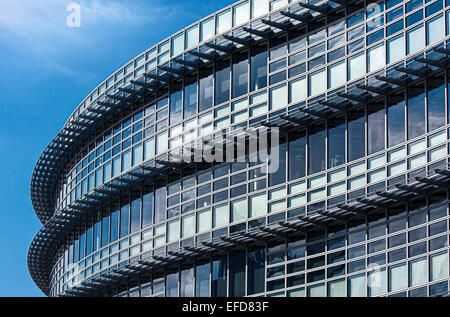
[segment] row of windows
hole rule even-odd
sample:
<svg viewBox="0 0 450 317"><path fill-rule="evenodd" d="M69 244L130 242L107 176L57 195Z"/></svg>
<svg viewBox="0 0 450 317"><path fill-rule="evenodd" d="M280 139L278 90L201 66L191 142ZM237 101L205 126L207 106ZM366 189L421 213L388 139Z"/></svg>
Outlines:
<svg viewBox="0 0 450 317"><path fill-rule="evenodd" d="M300 78L290 83L288 88L285 84L270 90L270 103L249 109L249 113L240 112L233 116L232 121L225 117L214 123L213 129L218 129L247 118L286 106L286 103L292 103L300 101L309 95L313 95L326 89L342 85L347 79L351 80L362 75L367 71L372 71L405 55L405 49L404 38L407 38L407 55L423 48L427 37L427 45L444 36L443 20L442 15L427 23L427 32L430 36L425 36L423 24L410 31L405 35L397 37L370 49L366 54L359 54L328 67L328 77L325 69L306 76L309 78ZM156 131L160 131L168 126L168 119L172 126L181 120L209 108L213 103L220 104L232 98L238 97L250 91L266 87L267 81L268 52L266 48L262 47L253 49L250 59L245 58L246 54L234 56L230 67L230 60L217 63L214 70L203 70L199 80L194 76L184 80L184 89L171 93L170 103L165 99L158 102L157 108L162 110L157 113L156 120L160 121L156 126L146 129L145 136ZM306 45L306 36L292 41L289 45L289 52L295 51ZM270 52L270 59L276 58L285 54L287 46L283 45ZM305 50L290 56L290 62L298 63L305 57ZM315 43L323 39L326 33L320 32L310 36L309 43ZM290 70L290 77L305 71L297 71L306 64L300 64ZM319 48L326 42L310 48L308 56L312 57ZM280 64L284 60L279 60L269 65L270 70L278 69ZM285 70L273 76L282 80L286 80ZM133 143L144 137L141 133L133 136ZM168 134L160 134L161 143L165 143ZM346 40L338 40L343 36L339 36L329 41L339 43ZM173 84L171 90L176 91L178 86L182 86L181 82ZM131 139L125 141L122 148L126 148L131 143ZM165 104L169 104L169 119L166 109L162 109ZM335 51L337 56L344 56L345 52ZM181 140L170 140L174 145L179 144ZM216 110L216 114L227 110L225 108ZM126 129L122 140L130 134ZM160 146L161 151L166 150L165 145ZM140 126L133 126L134 133ZM144 126L153 122L149 119ZM344 25L336 31L345 29ZM233 104L233 110L238 107ZM367 68L365 60L367 54ZM201 133L208 133L207 129ZM250 72L247 68L250 63ZM345 74L348 67L348 76ZM78 172L80 168L81 163L77 168Z"/></svg>
<svg viewBox="0 0 450 317"><path fill-rule="evenodd" d="M245 198L240 198L233 200L229 203L216 203L214 208L202 209L212 203L209 195L195 201L189 202L196 194L201 196L210 191L212 185L222 188L228 186L229 182L245 182L247 172L239 172L245 165L233 168L235 175L228 178L229 165L219 167L212 172L207 170L194 177L185 178L182 183L178 181L166 187L161 187L153 191L152 187L145 188L141 199L141 192L133 192L131 197L123 197L122 201L111 208L115 211L110 214L107 210L103 215L99 213L94 225L87 230L87 239L84 234L79 238L83 246L86 242L88 247L81 249L81 258L122 237L148 227L154 223L158 224L167 219L177 219L161 225L154 228L155 243L146 246L156 248L166 243L206 232L213 228L220 228L229 224L235 224L247 219L255 219L263 215L269 214L269 222L281 220L279 212L289 208L289 217L305 212L306 196L297 194L306 190L306 182L294 183L288 187L282 186L266 192L261 192L266 186L266 173L259 167L249 171L248 177L260 179L249 185L249 192L252 186L259 186L253 189L260 192ZM346 191L338 181L345 178L352 173L360 173L361 167L353 165L348 167L348 174L339 170L326 176L316 177L309 179L307 187L317 188L331 181L328 190L329 196L338 194L337 187L342 188L341 193ZM326 198L326 194L326 190L318 189L308 194L308 201ZM378 157L368 161L368 167L376 169L379 164L383 165L385 159ZM360 176L356 176L355 180L348 180L349 186L353 186L356 181L360 182ZM430 137L429 144L440 143L434 137ZM389 159L398 159L395 151L389 155ZM219 229L217 234L227 234L228 231ZM189 201L177 207L180 202L180 198ZM263 224L260 220L255 220L255 225L259 226ZM210 183L213 176L218 177L218 181ZM415 150L417 144L413 144L408 151ZM234 187L237 189L245 189L247 185ZM427 142L418 147L426 148ZM223 192L219 192L214 198L221 196ZM226 190L225 200L228 198L228 190ZM321 191L325 192L325 196L322 197ZM441 135L446 139L446 133ZM369 177L375 177L372 172ZM194 188L197 182L199 187ZM290 198L286 199L287 192ZM364 160L363 171L366 164ZM182 217L178 218L181 211ZM181 190L185 191L180 195Z"/></svg>
<svg viewBox="0 0 450 317"><path fill-rule="evenodd" d="M427 237L427 227L422 225L431 222L428 235L435 236L447 231L447 221L441 222L442 218L447 216L447 206L432 209L428 212L413 212L426 206L426 200L417 200L409 204L410 217L397 219L404 214L405 206L400 206L389 211L391 221L387 224L382 224L386 219L385 214L369 216L367 223L371 226L369 230L357 231L367 225L365 220L348 223L349 234L345 235L345 226L328 227L328 242L318 242L326 237L325 232L317 232L308 235L308 242L315 242L306 248L304 246L294 247L300 243L289 245L290 251L282 251L284 246L274 246L268 250L268 265L275 265L285 259L292 260L299 259L305 256L306 250L308 257L314 257L325 251L338 250L346 245L355 247L349 248L347 256L348 261L366 254L366 245L361 243L367 239L373 241L367 245L367 254L372 254L384 250L387 241L389 248L397 248L404 245L408 242L413 243ZM111 242L116 241L120 232L128 233L129 227L129 207L116 212L104 218L93 227L87 230L67 249L62 257L64 265L58 267L60 271L66 272L76 263L93 250L97 250ZM111 257L109 265L113 265L129 257L133 257L154 247L158 247L158 242L161 238L165 241L165 236L170 234L162 225L146 231L142 232L142 237L145 241L141 248L137 245L141 240L139 234L120 241L120 245L116 243L79 263L79 271L73 272L79 274L85 267L89 268L89 272L83 270L83 278L108 266L108 255L117 253ZM430 195L429 204L435 203L446 198L440 194ZM198 226L204 226L203 230L210 230L211 226L200 217ZM389 240L376 240L386 234L386 229L390 236ZM400 234L406 227L410 228L408 234ZM394 261L398 261L398 253L404 249L396 251L397 255L394 255ZM328 259L327 263L335 263L340 261ZM188 225L195 228L195 222ZM153 244L148 238L154 237ZM131 212L135 208L132 203ZM389 254L389 262L393 261ZM92 263L98 263L91 267L89 267ZM188 238L183 244L190 241ZM436 247L430 247L433 251ZM415 255L410 252L409 256Z"/></svg>
<svg viewBox="0 0 450 317"><path fill-rule="evenodd" d="M281 167L276 173L270 175L268 186L272 186L318 173L329 168L335 168L341 165L381 151L386 148L390 148L443 126L447 115L446 104L446 87L444 74L429 79L425 82L388 97L385 105L381 104L371 105L349 113L345 116L335 118L327 122L310 127L307 131L300 131L289 137L287 143L281 143L281 153L287 152L289 157L281 157L280 161ZM157 153L168 148L167 135L163 138L149 138L143 144L141 142L105 163L94 171L94 162L84 169L66 190L70 197L66 200L69 204L110 179L151 158ZM417 156L408 161L409 168L415 168L428 159L421 156ZM445 148L439 148L429 153L428 161L438 158L446 152ZM380 179L382 174L386 175L384 170L378 170L379 174L370 176L372 182ZM433 137L433 145L446 139L446 135ZM393 166L389 171L388 175L394 175ZM404 169L399 165L398 170ZM385 134L379 132L386 130ZM92 171L88 176L87 171Z"/></svg>
<svg viewBox="0 0 450 317"><path fill-rule="evenodd" d="M171 241L186 237L195 233L199 234L198 239L210 239L209 232L204 238L202 232L233 222L244 220L248 217L258 217L262 211L269 214L269 222L280 221L286 217L286 212L278 213L287 207L304 206L305 202L303 198L299 199L296 194L307 188L305 182L291 184L289 188L290 197L288 205L286 205L286 186L278 187L268 193L255 194L248 199L236 199L232 204L218 205L212 209L198 210L197 214L189 214L195 207L194 203L191 209L184 210L186 216L146 231L145 238L154 235L154 240L148 241L142 246L142 251L150 250L164 245L167 241ZM180 197L179 191L190 192L198 182L197 191L206 185L211 187L212 183L208 185L213 176L218 179L217 186L224 180L234 182L233 176L224 178L230 171L230 166L239 183L241 167L233 167L237 163L219 167L212 172L208 170L198 174L198 176L185 178L182 183L178 181L160 191L156 192L163 202L159 203L157 208L155 202L149 201L149 197L153 198L153 193L144 198L147 202L134 199L130 216L129 205L124 206L124 210L118 210L114 216L116 220L107 216L88 231L88 245L95 244L87 249L89 253L99 249L100 241L107 244L108 238L109 222L115 228L120 221L121 225L118 230L112 230L112 237L116 237L120 229L123 236L140 229L142 223L147 222L149 226L154 217L170 218L179 215L179 209L175 213L169 202L175 197ZM447 137L444 129L443 133L432 134L427 140L412 143L407 150L402 150L401 158L408 152L414 159L416 152L431 146L439 145ZM381 158L377 156L364 162L363 168L376 168L387 160L398 160L398 149ZM329 173L328 177L312 178L307 181L309 187L315 188L328 181L336 182L337 173ZM358 174L361 169L360 164L354 164L348 167L348 173L336 171L345 179L346 175ZM249 177L264 177L263 185L266 183L266 176L259 167L249 171ZM249 226L260 226L264 224L265 218L251 218L256 220L249 222ZM305 207L290 210L288 218L305 212ZM215 236L226 235L229 230L215 229ZM114 263L129 256L127 251L122 255L117 254ZM133 248L132 256L138 254L141 250L139 246ZM232 227L239 231L245 229L245 222L243 227L239 224ZM154 207L162 210L157 214L153 214ZM83 245L86 238L82 237ZM198 209L204 205L197 205ZM190 238L184 241L194 240ZM100 268L99 263L96 270ZM99 253L96 253L99 260ZM260 188L265 188L265 184Z"/></svg>
<svg viewBox="0 0 450 317"><path fill-rule="evenodd" d="M269 12L274 11L286 6L293 1L289 0L252 0L250 1L245 1L231 9L227 9L210 18L208 18L196 25L149 50L124 67L106 81L95 90L76 111L75 115L97 99L102 100L106 94L110 94L125 82L129 81L134 77L138 77L145 71L149 71L153 69L158 65L165 63L172 57L179 54L184 51L212 38L215 34L219 34L229 30L233 27L247 22L250 18L254 19L263 15ZM301 7L292 7L292 12L302 10ZM383 1L379 8L380 11L384 10ZM355 23L352 19L349 19L349 26ZM334 3L329 4L333 6L338 6Z"/></svg>
<svg viewBox="0 0 450 317"><path fill-rule="evenodd" d="M186 262L180 270L167 271L165 275L161 274L155 275L152 280L143 278L141 282L141 291L140 296L197 297L247 296L268 294L268 296L283 295L286 288L289 296L302 296L315 297L319 296L342 297L348 296L353 297L378 296L422 287L428 283L438 282L449 278L448 246L447 235L429 241L431 246L440 238L438 248L426 257L426 251L405 262L405 257L393 264L385 265L380 256L387 257L383 252L371 258L356 261L340 264L337 253L328 254L328 259L333 258L337 264L321 268L325 261L320 257L288 263L274 267L267 267L273 256L266 255L266 249L250 249L246 252L239 252L230 254L228 260L225 256L215 258L211 261L197 262L195 266ZM130 297L138 289L130 283L129 287ZM438 294L448 293L444 290ZM283 289L283 294L277 293ZM68 282L69 287L73 284Z"/></svg>
<svg viewBox="0 0 450 317"><path fill-rule="evenodd" d="M91 103L107 89L111 87L116 88L123 83L124 77L126 82L135 77L141 75L144 71L148 71L160 64L167 62L169 58L174 56L214 36L214 31L221 33L231 28L231 26L247 22L250 17L249 11L251 5L248 3L236 6L232 13L236 16L231 20L231 9L217 14L215 27L214 17L202 22L199 26L195 26L180 34L176 35L169 41L162 43L156 48L137 58L134 62L129 64L99 87L90 97ZM377 14L384 11L385 7L384 0L376 5L372 3L368 7L367 11L363 11L347 19L347 23L343 22L350 28L361 22L365 18L373 24L383 24L384 15L376 17ZM283 0L271 1L265 0L252 0L252 18L258 17L270 11L276 10L288 4L291 1ZM385 16L388 23L402 15L403 6L392 9L399 3L388 1L386 7L389 12ZM442 8L442 1L438 1L426 7L426 16L429 16ZM406 2L405 9L407 13L412 11L423 5L423 0ZM415 22L419 12L415 12L411 17ZM333 34L334 27L330 29L329 35ZM145 60L150 61L146 64L144 69ZM338 4L329 3L330 5L334 6ZM107 91L112 94L112 89ZM159 54L158 60L155 57ZM297 10L301 10L300 6Z"/></svg>
<svg viewBox="0 0 450 317"><path fill-rule="evenodd" d="M336 170L328 175L324 174L311 178L307 181L293 183L287 188L283 186L275 188L269 191L269 196L264 190L267 186L267 180L265 166L258 167L247 172L239 172L246 168L247 164L232 165L234 174L230 177L226 176L230 172L229 165L221 166L214 170L214 177L218 180L211 182L213 174L211 170L204 171L197 177L188 177L183 180L181 193L181 181L176 181L166 187L155 188L149 187L143 191L151 190L149 194L144 194L141 203L140 192L132 194L140 198L132 200L137 209L131 227L137 229L175 217L209 206L216 203L213 214L213 227L217 227L266 214L273 214L283 209L304 206L306 202L312 202L330 197L377 182L386 178L396 176L406 170L423 167L427 161L427 153L417 154L413 151L426 149L427 142L421 141L412 144L409 148L410 159L407 167L404 158L406 154L404 147L388 153L388 161L395 161L387 169L383 167L386 161L385 155L380 155L368 160L368 165L365 161L348 167L348 173L343 169ZM431 161L445 157L447 152L446 146L439 146L429 151L428 155ZM287 175L269 174L269 182L272 186L284 183ZM439 144L446 140L446 130L429 138L430 145ZM246 198L233 200L230 206L219 203L229 198L235 198L247 193L259 192L249 197L248 203ZM212 218L211 209L202 212L206 220ZM196 222L193 216L182 220L187 223ZM160 202L157 206L153 207L154 194ZM297 171L295 160L293 165L289 165L291 171ZM366 171L366 166L373 171L367 174L360 174ZM288 153L296 157L297 153L292 150ZM175 233L169 240L173 240L178 237ZM177 227L180 223L173 223L168 225ZM312 190L306 196L304 192L308 189ZM233 186L229 191L222 189ZM144 212L141 220L141 207ZM286 203L286 195L290 196ZM181 236L189 236L188 232ZM252 181L247 186L247 180ZM198 181L198 188L194 187ZM192 230L193 226L186 226ZM328 183L327 187L320 188ZM282 169L286 174L286 169ZM126 203L127 199L122 200Z"/></svg>

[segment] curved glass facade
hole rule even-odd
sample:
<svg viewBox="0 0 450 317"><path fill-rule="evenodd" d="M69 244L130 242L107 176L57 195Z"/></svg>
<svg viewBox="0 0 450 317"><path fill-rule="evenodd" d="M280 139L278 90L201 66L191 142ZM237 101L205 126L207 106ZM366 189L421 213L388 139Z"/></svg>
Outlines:
<svg viewBox="0 0 450 317"><path fill-rule="evenodd" d="M448 293L449 271L448 217L449 107L448 36L450 32L450 11L444 1L329 1L246 0L236 4L198 22L148 50L106 80L80 105L53 143L45 151L33 174L32 195L34 206L41 219L48 219L31 245L28 261L33 280L50 296L187 296L435 296ZM262 128L280 129L278 168L272 172L267 161L250 161L251 151L247 151L241 160L223 163L192 160L191 149L217 144L219 136L236 143L239 134Z"/></svg>

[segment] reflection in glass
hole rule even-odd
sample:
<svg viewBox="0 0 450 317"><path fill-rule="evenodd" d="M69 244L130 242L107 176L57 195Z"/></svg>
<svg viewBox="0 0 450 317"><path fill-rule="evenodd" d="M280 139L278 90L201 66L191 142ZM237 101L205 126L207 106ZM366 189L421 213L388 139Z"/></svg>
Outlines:
<svg viewBox="0 0 450 317"><path fill-rule="evenodd" d="M443 75L439 75L428 80L428 94L427 98L428 102L428 131L432 131L444 125L445 125L445 80Z"/></svg>
<svg viewBox="0 0 450 317"><path fill-rule="evenodd" d="M215 93L215 105L220 104L229 100L230 96L230 71L229 60L224 62L216 63L216 70Z"/></svg>
<svg viewBox="0 0 450 317"><path fill-rule="evenodd" d="M380 105L373 104L368 106L368 154L370 155L379 151L383 150L385 147L385 132L384 134L385 126L385 108L384 104Z"/></svg>
<svg viewBox="0 0 450 317"><path fill-rule="evenodd" d="M147 226L152 224L153 220L153 191L149 193L144 195L143 198L143 203L142 210L143 208L142 217L143 229Z"/></svg>
<svg viewBox="0 0 450 317"><path fill-rule="evenodd" d="M246 258L244 252L239 252L230 256L230 297L241 297L245 296L245 276Z"/></svg>
<svg viewBox="0 0 450 317"><path fill-rule="evenodd" d="M180 297L193 297L194 295L194 269L192 268L188 268L190 269L181 270L180 283Z"/></svg>
<svg viewBox="0 0 450 317"><path fill-rule="evenodd" d="M388 96L388 107L387 111L388 121L388 147L392 147L405 141L405 99L403 94L396 94L398 95Z"/></svg>
<svg viewBox="0 0 450 317"><path fill-rule="evenodd" d="M248 253L248 295L258 294L264 292L265 286L265 249L261 249L253 251Z"/></svg>
<svg viewBox="0 0 450 317"><path fill-rule="evenodd" d="M232 81L233 88L232 90L233 98L236 98L245 94L248 92L248 62L247 53L244 52L243 54L235 55L233 57L233 83Z"/></svg>
<svg viewBox="0 0 450 317"><path fill-rule="evenodd" d="M251 83L250 87L251 91L255 91L259 89L263 88L267 86L267 63L268 53L266 47L254 47L251 58L251 66L250 64L251 72Z"/></svg>
<svg viewBox="0 0 450 317"><path fill-rule="evenodd" d="M213 73L212 68L210 69L206 69L202 71L201 72L200 80L199 85L199 112L201 112L212 107L213 101Z"/></svg>
<svg viewBox="0 0 450 317"><path fill-rule="evenodd" d="M227 258L224 256L213 260L212 265L212 270L211 297L227 297Z"/></svg>
<svg viewBox="0 0 450 317"><path fill-rule="evenodd" d="M308 139L309 154L308 158L309 164L309 174L313 174L321 171L325 169L326 166L325 163L326 158L325 155L326 146L325 148L326 130L324 124L320 124L309 128L309 141Z"/></svg>
<svg viewBox="0 0 450 317"><path fill-rule="evenodd" d="M155 194L155 223L158 223L166 219L166 189L165 187L161 187L156 189Z"/></svg>
<svg viewBox="0 0 450 317"><path fill-rule="evenodd" d="M178 272L174 273L173 273L166 276L166 297L178 297Z"/></svg>
<svg viewBox="0 0 450 317"><path fill-rule="evenodd" d="M190 76L192 77L188 77L185 79L184 98L184 118L188 118L196 114L197 108L197 76Z"/></svg>
<svg viewBox="0 0 450 317"><path fill-rule="evenodd" d="M133 199L131 206L131 213L130 217L131 221L131 233L133 233L139 230L140 228L141 204L141 200L142 199L138 198L134 200Z"/></svg>
<svg viewBox="0 0 450 317"><path fill-rule="evenodd" d="M306 174L306 140L305 131L296 133L295 134L295 139L293 134L291 139L290 137L289 146L289 151L288 149L289 157L289 180L292 180L304 177Z"/></svg>
<svg viewBox="0 0 450 317"><path fill-rule="evenodd" d="M408 88L407 92L408 94L408 104L407 108L408 112L408 139L413 139L425 133L425 115L426 111L425 102L425 90L424 83L421 83L414 87Z"/></svg>
<svg viewBox="0 0 450 317"><path fill-rule="evenodd" d="M206 264L196 266L196 291L195 296L198 297L208 297L209 295L209 286L210 282L209 278L210 272L210 263L206 263Z"/></svg>
<svg viewBox="0 0 450 317"><path fill-rule="evenodd" d="M111 213L111 230L110 228L111 233L110 238L110 242L113 242L117 240L118 238L118 234L119 216L119 210L116 210Z"/></svg>
<svg viewBox="0 0 450 317"><path fill-rule="evenodd" d="M173 92L172 93L170 99L170 124L175 124L182 120L182 90L178 90Z"/></svg>
<svg viewBox="0 0 450 317"><path fill-rule="evenodd" d="M348 162L361 158L365 155L365 113L362 111L348 113Z"/></svg>
<svg viewBox="0 0 450 317"><path fill-rule="evenodd" d="M129 234L129 204L125 204L125 205L121 207L120 214L120 238L121 238Z"/></svg>
<svg viewBox="0 0 450 317"><path fill-rule="evenodd" d="M345 118L337 118L333 120L329 120L328 125L328 168L333 168L345 163Z"/></svg>

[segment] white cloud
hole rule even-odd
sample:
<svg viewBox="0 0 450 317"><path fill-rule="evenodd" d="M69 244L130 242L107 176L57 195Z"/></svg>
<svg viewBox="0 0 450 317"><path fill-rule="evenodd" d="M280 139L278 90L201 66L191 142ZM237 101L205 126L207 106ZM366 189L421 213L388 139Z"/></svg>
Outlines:
<svg viewBox="0 0 450 317"><path fill-rule="evenodd" d="M96 38L102 35L97 27L111 27L111 34L119 28L155 23L160 23L160 18L168 18L167 14L161 16L161 12L173 11L168 9L166 4L159 4L160 0L154 0L137 3L133 1L98 0L0 0L0 47L4 46L23 55L41 59L42 63L46 63L53 69L68 75L75 72L63 64L62 48L77 46L90 51L99 50L95 43ZM66 11L67 5L72 2L80 4L81 8L81 28L69 28L66 24L67 17L70 13Z"/></svg>
<svg viewBox="0 0 450 317"><path fill-rule="evenodd" d="M149 22L156 21L157 18L161 18L160 13L165 12L167 13L167 6L165 5L161 6L160 4L152 6L155 1L140 2L139 5L132 1L125 2L98 0L84 0L80 2L82 19L87 23L100 24L112 24L141 25Z"/></svg>

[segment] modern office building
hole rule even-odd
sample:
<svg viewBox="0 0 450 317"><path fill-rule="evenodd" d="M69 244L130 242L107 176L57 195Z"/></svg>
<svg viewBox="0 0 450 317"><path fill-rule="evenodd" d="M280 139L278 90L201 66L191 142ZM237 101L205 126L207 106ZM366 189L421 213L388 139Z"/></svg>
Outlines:
<svg viewBox="0 0 450 317"><path fill-rule="evenodd" d="M445 0L327 1L243 0L191 25L139 55L104 81L81 103L38 160L31 180L31 200L43 226L31 244L27 264L34 281L48 296L226 296L349 297L382 296L445 296L449 289L449 97L450 11ZM208 163L207 159L190 160L199 148L215 147L214 153L234 153L238 143L253 143L265 131L272 136L279 131L279 144L270 143L270 159L249 160L253 152L248 148L244 160ZM268 169L277 154L277 169Z"/></svg>

